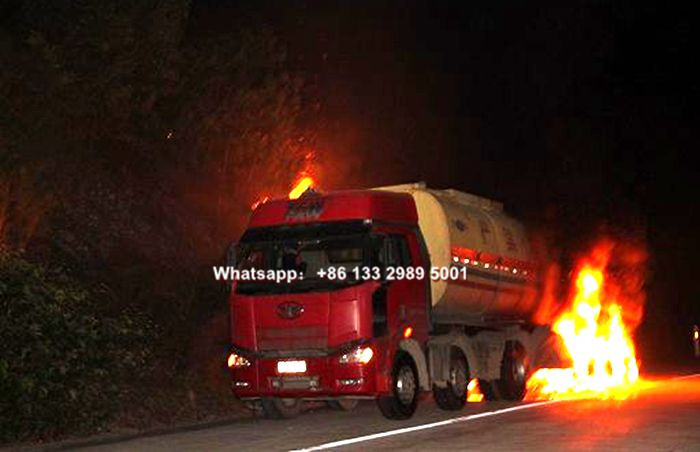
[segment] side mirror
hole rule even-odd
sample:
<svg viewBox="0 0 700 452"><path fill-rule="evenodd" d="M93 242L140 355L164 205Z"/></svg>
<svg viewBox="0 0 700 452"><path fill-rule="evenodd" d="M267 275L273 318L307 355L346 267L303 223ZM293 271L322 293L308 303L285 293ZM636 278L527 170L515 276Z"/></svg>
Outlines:
<svg viewBox="0 0 700 452"><path fill-rule="evenodd" d="M226 254L226 265L230 267L235 267L236 265L236 252L237 244L233 241L228 247Z"/></svg>
<svg viewBox="0 0 700 452"><path fill-rule="evenodd" d="M226 253L226 266L230 268L236 268L236 251L237 245L235 242L231 242L228 247ZM229 290L233 291L233 286L235 282L232 275L228 285L227 286Z"/></svg>
<svg viewBox="0 0 700 452"><path fill-rule="evenodd" d="M381 278L379 282L382 287L387 287L391 284L392 280L387 279L387 269L382 269L381 272Z"/></svg>

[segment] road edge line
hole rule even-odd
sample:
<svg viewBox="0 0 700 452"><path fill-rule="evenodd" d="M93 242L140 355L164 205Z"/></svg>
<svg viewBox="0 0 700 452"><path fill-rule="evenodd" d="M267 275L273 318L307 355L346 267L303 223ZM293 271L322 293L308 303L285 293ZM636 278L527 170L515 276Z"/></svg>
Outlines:
<svg viewBox="0 0 700 452"><path fill-rule="evenodd" d="M291 450L290 452L307 452L327 449L345 446L362 442L365 442L397 435L419 431L463 422L471 420L493 416L526 409L539 407L565 401L563 400L550 400L540 402L530 403L502 409L453 418L435 422L397 429L335 441L315 446Z"/></svg>
<svg viewBox="0 0 700 452"><path fill-rule="evenodd" d="M693 378L700 378L700 373L695 373L693 374L685 375L672 378L671 380L683 380Z"/></svg>

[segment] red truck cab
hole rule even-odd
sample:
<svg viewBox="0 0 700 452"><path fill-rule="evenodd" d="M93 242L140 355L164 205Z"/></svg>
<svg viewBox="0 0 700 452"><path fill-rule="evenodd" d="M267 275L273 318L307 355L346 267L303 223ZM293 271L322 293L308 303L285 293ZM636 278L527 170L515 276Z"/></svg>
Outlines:
<svg viewBox="0 0 700 452"><path fill-rule="evenodd" d="M236 247L236 269L292 270L299 272L299 279L291 282L263 280L239 280L234 282L230 297L231 352L228 360L234 395L260 406L267 418L291 417L297 413L303 399L327 400L332 406L349 409L361 398L377 398L383 413L390 418L405 418L413 414L421 386L427 390L426 365L409 358L409 351L423 355L429 332L430 278L385 281L385 268L392 267L429 269L429 261L424 241L418 226L416 206L409 194L368 190L339 192L322 196L310 190L297 200L275 200L260 205L253 213L248 227Z"/></svg>

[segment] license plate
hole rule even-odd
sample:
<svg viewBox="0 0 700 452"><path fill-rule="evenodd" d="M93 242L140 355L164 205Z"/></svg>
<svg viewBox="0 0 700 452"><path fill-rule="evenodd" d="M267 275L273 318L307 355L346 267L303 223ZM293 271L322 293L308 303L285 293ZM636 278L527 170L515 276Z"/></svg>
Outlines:
<svg viewBox="0 0 700 452"><path fill-rule="evenodd" d="M307 369L306 361L302 360L298 360L296 361L278 361L277 365L277 369L278 373L283 374L294 374L305 373Z"/></svg>

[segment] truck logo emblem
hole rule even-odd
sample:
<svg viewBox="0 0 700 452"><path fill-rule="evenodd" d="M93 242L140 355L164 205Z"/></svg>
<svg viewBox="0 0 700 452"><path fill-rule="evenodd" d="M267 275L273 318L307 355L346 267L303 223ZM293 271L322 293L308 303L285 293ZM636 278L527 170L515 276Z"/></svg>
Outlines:
<svg viewBox="0 0 700 452"><path fill-rule="evenodd" d="M323 198L315 192L308 189L299 199L288 202L288 209L284 219L291 220L302 220L300 221L315 219L319 217L323 210L324 204Z"/></svg>
<svg viewBox="0 0 700 452"><path fill-rule="evenodd" d="M298 317L304 312L304 308L301 304L294 302L286 302L278 305L277 308L277 312L280 317L286 319L293 319Z"/></svg>

